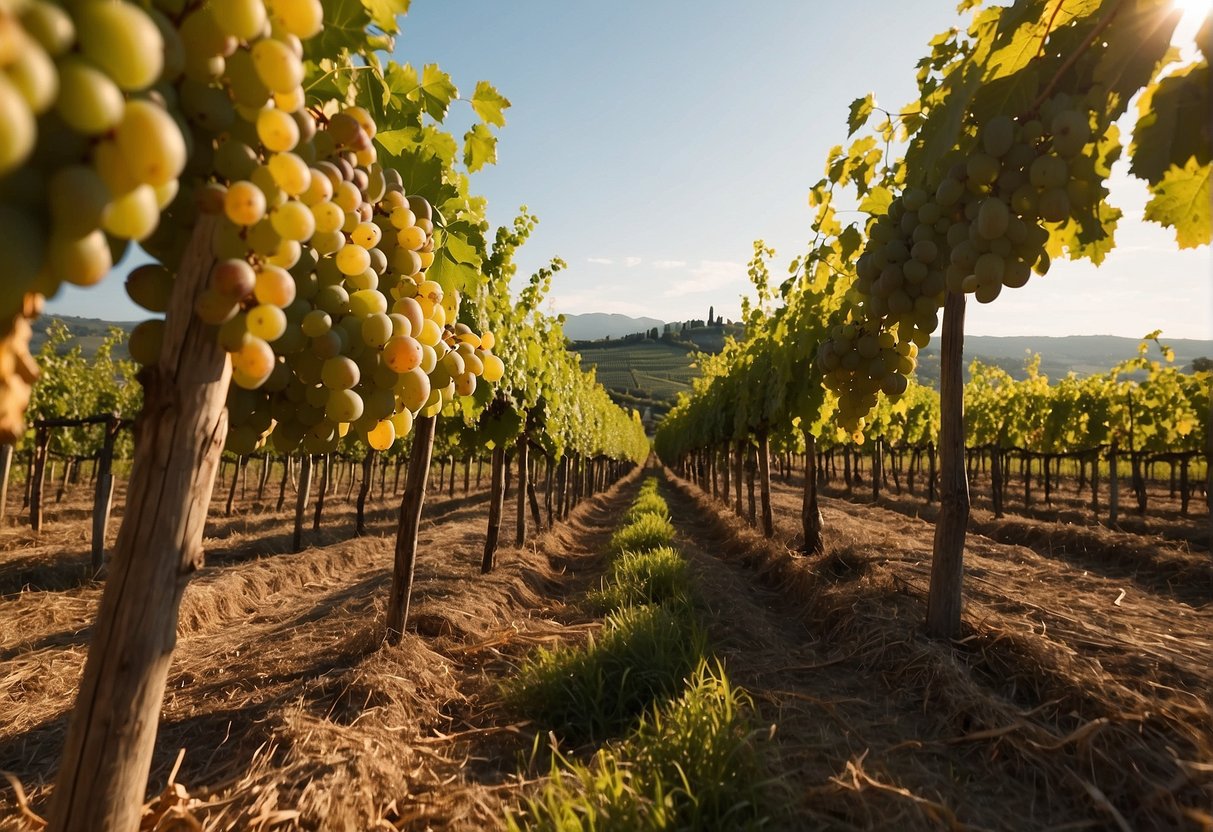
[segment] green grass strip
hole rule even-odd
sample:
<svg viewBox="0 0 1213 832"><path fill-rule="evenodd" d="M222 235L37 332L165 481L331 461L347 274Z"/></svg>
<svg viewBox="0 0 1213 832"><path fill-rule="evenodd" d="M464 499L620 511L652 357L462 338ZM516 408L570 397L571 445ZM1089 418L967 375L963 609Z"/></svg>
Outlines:
<svg viewBox="0 0 1213 832"><path fill-rule="evenodd" d="M643 514L627 525L616 531L610 542L610 549L615 553L628 552L641 552L671 545L676 534L668 517L651 514Z"/></svg>
<svg viewBox="0 0 1213 832"><path fill-rule="evenodd" d="M551 775L540 794L526 801L524 813L506 817L509 831L572 832L671 830L750 830L765 828L770 820L765 808L772 783L766 779L758 742L761 734L752 728L752 704L745 692L733 687L718 662L698 664L681 696L651 710L628 739L612 747L600 750L588 764L563 758L554 759Z"/></svg>
<svg viewBox="0 0 1213 832"><path fill-rule="evenodd" d="M589 601L597 609L607 612L637 605L670 602L686 604L690 596L690 580L689 563L674 549L667 546L640 552L624 552L613 560L610 571L601 588L589 594Z"/></svg>
<svg viewBox="0 0 1213 832"><path fill-rule="evenodd" d="M583 646L539 649L505 685L505 697L511 705L574 744L605 739L625 732L653 701L676 694L684 680L705 654L706 640L687 604L671 603L626 607L608 615L602 632Z"/></svg>

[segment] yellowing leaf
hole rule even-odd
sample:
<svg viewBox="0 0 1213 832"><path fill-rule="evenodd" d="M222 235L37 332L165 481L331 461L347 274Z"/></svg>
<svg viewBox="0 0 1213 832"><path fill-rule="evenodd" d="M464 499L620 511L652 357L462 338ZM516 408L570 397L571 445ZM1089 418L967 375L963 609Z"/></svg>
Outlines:
<svg viewBox="0 0 1213 832"><path fill-rule="evenodd" d="M1210 242L1210 191L1209 184L1211 164L1200 165L1193 156L1182 168L1173 164L1157 185L1151 189L1154 195L1145 206L1145 219L1156 222L1175 230L1177 243L1180 248L1193 248Z"/></svg>

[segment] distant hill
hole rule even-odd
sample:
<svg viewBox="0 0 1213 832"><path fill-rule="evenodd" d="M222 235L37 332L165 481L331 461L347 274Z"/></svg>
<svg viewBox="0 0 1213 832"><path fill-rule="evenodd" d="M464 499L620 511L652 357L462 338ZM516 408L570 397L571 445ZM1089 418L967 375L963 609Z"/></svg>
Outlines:
<svg viewBox="0 0 1213 832"><path fill-rule="evenodd" d="M1017 378L1025 378L1024 362L1032 354L1041 354L1041 372L1051 379L1061 379L1071 372L1081 376L1104 372L1116 364L1136 355L1140 339L1115 336L1015 336L1003 337L966 335L964 346L965 366L975 359L999 366ZM1213 357L1213 340L1171 339L1164 337L1160 341L1175 350L1176 365L1189 369L1193 360L1200 357ZM920 381L933 385L938 383L938 343L934 340L920 355L918 375ZM1153 355L1158 356L1157 348L1151 346Z"/></svg>
<svg viewBox="0 0 1213 832"><path fill-rule="evenodd" d="M111 322L96 319L57 315L46 315L32 321L33 336L31 342L31 349L35 354L47 340L47 332L52 322L59 321L64 323L75 337L85 353L91 356L108 336L111 328L116 327L128 333L136 326L137 322ZM122 351L123 357L128 357L124 347Z"/></svg>
<svg viewBox="0 0 1213 832"><path fill-rule="evenodd" d="M610 313L588 313L584 314L565 316L564 331L567 338L573 341L595 341L608 338L620 338L633 333L647 332L656 326L660 331L666 323L660 320L646 317L635 318L620 314Z"/></svg>

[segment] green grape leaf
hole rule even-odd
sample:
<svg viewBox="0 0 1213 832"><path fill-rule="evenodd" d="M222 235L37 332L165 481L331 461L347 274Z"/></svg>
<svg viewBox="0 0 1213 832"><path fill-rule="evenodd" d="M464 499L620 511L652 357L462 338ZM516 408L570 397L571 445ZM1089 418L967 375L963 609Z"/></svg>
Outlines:
<svg viewBox="0 0 1213 832"><path fill-rule="evenodd" d="M365 51L367 39L367 26L372 22L361 0L327 0L324 4L324 29L317 35L305 42L304 48L306 57L316 59L340 55L344 52L359 53Z"/></svg>
<svg viewBox="0 0 1213 832"><path fill-rule="evenodd" d="M1145 91L1138 104L1139 114L1130 149L1132 174L1157 184L1173 165L1183 165L1192 157L1200 164L1209 163L1211 138L1208 117L1211 105L1209 92L1210 76L1208 63L1203 60L1172 73Z"/></svg>
<svg viewBox="0 0 1213 832"><path fill-rule="evenodd" d="M375 137L375 141L392 156L399 156L417 147L418 131L414 128L398 129L378 132Z"/></svg>
<svg viewBox="0 0 1213 832"><path fill-rule="evenodd" d="M1177 243L1180 248L1193 248L1210 242L1210 189L1209 184L1211 163L1199 164L1193 156L1184 166L1172 165L1164 175L1159 183L1151 188L1153 195L1145 207L1145 219L1162 224L1175 230Z"/></svg>
<svg viewBox="0 0 1213 832"><path fill-rule="evenodd" d="M485 124L475 124L464 136L464 147L463 160L469 172L477 172L487 165L495 164L497 160L496 149L497 139Z"/></svg>
<svg viewBox="0 0 1213 832"><path fill-rule="evenodd" d="M373 24L389 34L394 34L399 31L398 16L407 14L410 4L410 0L362 0L363 5L370 15Z"/></svg>
<svg viewBox="0 0 1213 832"><path fill-rule="evenodd" d="M448 252L451 239L457 239L449 236L447 242L448 248L443 250L434 260L430 267L426 272L428 279L438 282L445 291L457 290L463 292L468 285L474 286L480 281L480 273L478 268L462 263L456 262Z"/></svg>
<svg viewBox="0 0 1213 832"><path fill-rule="evenodd" d="M848 120L848 137L852 135L864 125L874 110L874 97L869 93L865 96L855 100L851 103Z"/></svg>
<svg viewBox="0 0 1213 832"><path fill-rule="evenodd" d="M451 259L460 264L467 264L478 268L481 264L481 258L475 246L462 237L449 232L445 237L444 247Z"/></svg>
<svg viewBox="0 0 1213 832"><path fill-rule="evenodd" d="M511 106L510 101L499 93L489 82L483 80L478 82L470 100L471 105L475 113L483 122L500 127L505 126L504 110Z"/></svg>
<svg viewBox="0 0 1213 832"><path fill-rule="evenodd" d="M424 111L433 119L440 122L445 118L451 102L458 97L458 90L447 73L443 71L435 64L428 64L423 67L421 83L412 97L421 101Z"/></svg>

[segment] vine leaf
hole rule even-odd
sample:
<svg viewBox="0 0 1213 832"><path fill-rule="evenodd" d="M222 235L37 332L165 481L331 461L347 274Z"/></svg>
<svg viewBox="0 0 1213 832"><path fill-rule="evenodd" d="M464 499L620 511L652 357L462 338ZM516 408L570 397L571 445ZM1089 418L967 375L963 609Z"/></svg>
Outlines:
<svg viewBox="0 0 1213 832"><path fill-rule="evenodd" d="M1174 229L1179 248L1193 248L1210 242L1210 174L1212 165L1208 163L1202 165L1192 156L1184 166L1173 165L1152 190L1154 195L1145 206L1145 218Z"/></svg>
<svg viewBox="0 0 1213 832"><path fill-rule="evenodd" d="M865 124L875 108L873 94L869 93L865 96L857 99L852 102L850 106L850 111L848 119L848 137L852 135Z"/></svg>
<svg viewBox="0 0 1213 832"><path fill-rule="evenodd" d="M429 64L424 66L422 73L421 84L416 93L420 98L425 112L437 121L442 121L445 117L452 101L458 97L458 90L451 80L450 75L442 70L435 64Z"/></svg>
<svg viewBox="0 0 1213 832"><path fill-rule="evenodd" d="M1183 165L1192 157L1201 165L1210 161L1209 89L1210 75L1207 61L1201 61L1169 75L1143 94L1139 102L1139 116L1130 150L1132 160L1131 173L1152 183L1158 183L1172 165Z"/></svg>
<svg viewBox="0 0 1213 832"><path fill-rule="evenodd" d="M410 0L362 0L363 5L369 14L375 26L390 34L394 34L399 31L398 16L407 14L410 4Z"/></svg>
<svg viewBox="0 0 1213 832"><path fill-rule="evenodd" d="M485 124L475 124L464 136L464 148L463 161L470 172L475 172L490 164L495 164L497 160L497 155L496 151L497 139Z"/></svg>
<svg viewBox="0 0 1213 832"><path fill-rule="evenodd" d="M469 103L476 114L483 122L500 127L505 126L504 110L511 106L510 100L501 95L488 81L478 81Z"/></svg>

